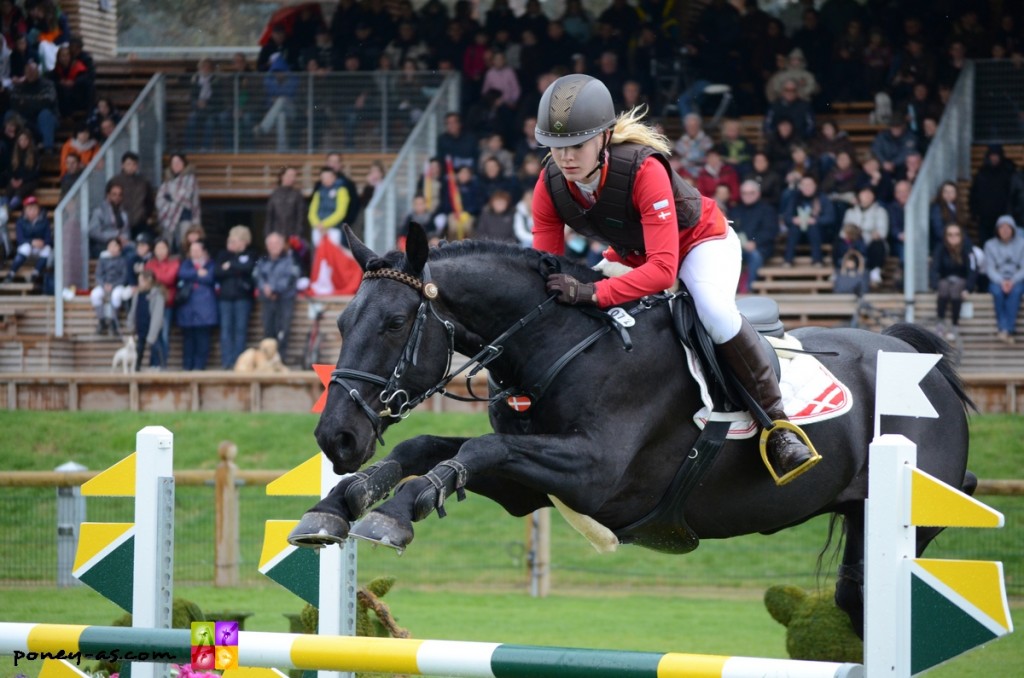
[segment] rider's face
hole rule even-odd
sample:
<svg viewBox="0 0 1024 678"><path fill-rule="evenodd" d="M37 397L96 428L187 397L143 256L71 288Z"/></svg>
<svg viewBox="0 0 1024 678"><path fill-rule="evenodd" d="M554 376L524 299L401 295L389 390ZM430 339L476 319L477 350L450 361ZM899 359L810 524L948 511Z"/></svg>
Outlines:
<svg viewBox="0 0 1024 678"><path fill-rule="evenodd" d="M561 148L551 148L552 157L568 181L585 181L593 179L592 172L597 165L598 157L602 144L602 136L598 135L580 144Z"/></svg>

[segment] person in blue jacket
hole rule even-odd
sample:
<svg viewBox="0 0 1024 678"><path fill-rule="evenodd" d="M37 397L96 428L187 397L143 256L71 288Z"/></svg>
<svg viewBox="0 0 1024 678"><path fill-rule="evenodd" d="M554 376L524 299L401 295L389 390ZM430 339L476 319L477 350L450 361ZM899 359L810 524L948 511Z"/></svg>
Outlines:
<svg viewBox="0 0 1024 678"><path fill-rule="evenodd" d="M23 205L23 213L16 223L16 253L5 282L13 281L15 274L22 265L31 258L35 257L35 265L33 274L35 279L41 279L52 256L53 235L50 223L35 197L31 195L25 198ZM3 228L8 228L4 223Z"/></svg>
<svg viewBox="0 0 1024 678"><path fill-rule="evenodd" d="M191 243L187 259L183 260L178 270L178 299L185 295L187 299L177 308L177 321L183 335L183 370L205 370L209 358L212 331L218 324L218 306L215 291L215 280L214 265L209 256L205 243L201 239Z"/></svg>

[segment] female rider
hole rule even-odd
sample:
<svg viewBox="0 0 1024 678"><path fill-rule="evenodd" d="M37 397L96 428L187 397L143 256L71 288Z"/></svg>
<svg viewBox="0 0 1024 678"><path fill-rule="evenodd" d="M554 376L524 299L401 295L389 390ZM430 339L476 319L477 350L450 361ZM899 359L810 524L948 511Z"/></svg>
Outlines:
<svg viewBox="0 0 1024 678"><path fill-rule="evenodd" d="M741 266L741 243L713 200L705 198L668 168L669 141L640 121L644 111L636 108L616 117L610 93L604 84L588 75L574 74L559 78L547 88L540 101L535 132L537 141L551 150L537 182L533 200L534 248L559 255L564 254L564 226L609 245L605 258L634 268L624 275L589 284L564 274L550 274L546 287L564 303L609 307L671 288L677 275L692 295L699 318L711 336L719 354L773 421L786 420L778 384L761 346L758 334L738 312L735 297ZM809 468L816 458L793 429L775 427L766 441L769 460L783 483Z"/></svg>

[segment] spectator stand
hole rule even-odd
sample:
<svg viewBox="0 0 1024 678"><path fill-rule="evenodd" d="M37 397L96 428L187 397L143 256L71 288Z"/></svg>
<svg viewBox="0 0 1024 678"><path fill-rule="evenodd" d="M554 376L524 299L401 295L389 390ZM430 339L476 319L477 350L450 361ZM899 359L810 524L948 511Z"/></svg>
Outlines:
<svg viewBox="0 0 1024 678"><path fill-rule="evenodd" d="M308 198L319 179L319 172L324 163L324 153L303 154L252 153L248 154L214 153L190 155L190 162L198 179L203 199L258 199L263 202L278 184L278 176L282 167L294 167L298 172L297 186ZM365 152L344 154L344 162L347 175L358 184L362 183L371 166L378 162L389 168L397 155L393 153Z"/></svg>

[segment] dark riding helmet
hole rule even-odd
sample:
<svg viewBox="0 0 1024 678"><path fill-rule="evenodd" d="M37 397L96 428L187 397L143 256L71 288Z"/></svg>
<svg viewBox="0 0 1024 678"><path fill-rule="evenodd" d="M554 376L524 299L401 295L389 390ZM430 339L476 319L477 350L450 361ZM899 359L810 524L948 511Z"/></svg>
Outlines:
<svg viewBox="0 0 1024 678"><path fill-rule="evenodd" d="M572 74L559 78L549 86L542 96L539 104L535 134L538 143L551 148L560 148L581 144L615 125L616 116L610 92L602 82L590 76L579 74Z"/></svg>

